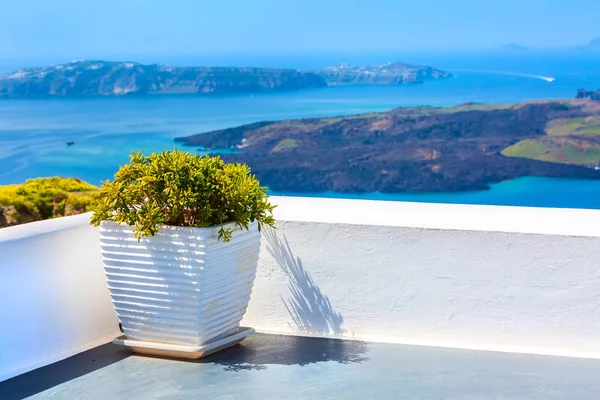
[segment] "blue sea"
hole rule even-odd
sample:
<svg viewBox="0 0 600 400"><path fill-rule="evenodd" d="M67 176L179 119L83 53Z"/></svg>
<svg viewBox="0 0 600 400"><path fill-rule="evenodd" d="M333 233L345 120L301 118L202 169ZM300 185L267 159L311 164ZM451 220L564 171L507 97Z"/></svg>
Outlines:
<svg viewBox="0 0 600 400"><path fill-rule="evenodd" d="M339 87L281 93L229 95L128 97L109 98L0 100L0 185L22 182L30 178L42 176L74 176L96 184L112 177L119 165L126 163L132 150L149 152L175 148L174 138L253 122L298 118L346 115L375 111L385 111L395 107L420 105L449 106L466 102L507 103L546 99L573 99L577 88L600 89L600 56L572 53L490 54L434 54L346 56L246 59L221 61L230 65L253 65L311 69L345 62L375 63L399 60L427 64L450 71L455 75L452 79L428 82L422 85L390 86ZM457 193L407 194L374 194L352 195L328 192L315 194L287 193L282 194L388 200L551 207L600 208L600 182L592 181L527 177L497 184L487 191ZM195 64L199 60L170 60L172 64ZM75 145L67 147L67 141L74 141ZM553 83L543 78L554 78Z"/></svg>

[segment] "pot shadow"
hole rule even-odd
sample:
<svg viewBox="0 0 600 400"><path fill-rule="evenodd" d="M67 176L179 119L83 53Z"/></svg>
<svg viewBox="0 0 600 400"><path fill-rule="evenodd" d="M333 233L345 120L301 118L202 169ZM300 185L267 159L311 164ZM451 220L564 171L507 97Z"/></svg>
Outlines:
<svg viewBox="0 0 600 400"><path fill-rule="evenodd" d="M60 361L50 364L1 382L0 383L0 400L24 399L64 383L75 379L119 362L131 356L130 352L120 346L110 343L108 343L77 354Z"/></svg>
<svg viewBox="0 0 600 400"><path fill-rule="evenodd" d="M281 298L298 331L315 334L340 335L345 332L342 328L343 319L342 315L334 311L328 297L323 294L310 275L304 268L301 258L294 256L290 245L284 234L281 240L273 228L266 228L263 233L267 243L267 249L287 276L289 280L289 289L292 296L287 300Z"/></svg>
<svg viewBox="0 0 600 400"><path fill-rule="evenodd" d="M226 371L236 372L250 370L259 371L267 369L268 365L291 365L304 366L310 364L322 362L335 362L343 364L360 363L369 359L365 355L368 349L366 343L361 341L348 341L337 339L315 338L292 336L261 334L257 333L248 337L240 344L220 351L193 362L202 363L210 363L222 365Z"/></svg>

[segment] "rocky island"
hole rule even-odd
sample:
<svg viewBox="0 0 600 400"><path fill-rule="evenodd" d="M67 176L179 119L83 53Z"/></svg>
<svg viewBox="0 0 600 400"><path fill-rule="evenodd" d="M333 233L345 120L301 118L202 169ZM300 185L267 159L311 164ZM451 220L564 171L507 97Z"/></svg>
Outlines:
<svg viewBox="0 0 600 400"><path fill-rule="evenodd" d="M578 90L576 98L578 99L591 100L596 101L600 101L600 90L594 91L588 91L583 89L579 89L581 90Z"/></svg>
<svg viewBox="0 0 600 400"><path fill-rule="evenodd" d="M364 66L343 64L337 67L332 67L314 72L323 77L329 86L350 85L394 85L418 83L422 83L427 80L448 78L452 75L448 72L427 66L410 64L398 62L374 66Z"/></svg>
<svg viewBox="0 0 600 400"><path fill-rule="evenodd" d="M239 161L248 163L261 181L275 191L309 192L330 191L353 193L362 192L447 192L488 189L490 184L524 176L538 176L600 179L600 172L594 168L600 161L600 103L586 100L569 100L500 105L490 105L470 103L448 108L424 107L394 109L388 112L339 117L263 122L175 139L185 145L212 150L236 148L241 154L222 154L227 161Z"/></svg>
<svg viewBox="0 0 600 400"><path fill-rule="evenodd" d="M439 79L449 77L449 73L431 67L400 63L392 63L373 67L343 66L313 71L302 71L286 69L220 67L174 67L155 64L147 65L131 62L79 61L66 64L37 68L28 68L0 76L0 98L18 98L60 96L65 97L92 96L149 95L155 94L248 93L307 89L341 85L385 84L390 85L418 83L431 79Z"/></svg>

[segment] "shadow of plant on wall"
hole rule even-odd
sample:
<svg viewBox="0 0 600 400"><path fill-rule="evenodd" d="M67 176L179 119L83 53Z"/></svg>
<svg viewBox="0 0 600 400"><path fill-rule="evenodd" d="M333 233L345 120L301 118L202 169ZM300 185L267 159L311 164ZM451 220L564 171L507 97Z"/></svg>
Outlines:
<svg viewBox="0 0 600 400"><path fill-rule="evenodd" d="M367 344L361 341L258 334L254 334L244 340L241 344L206 357L198 362L203 363L216 363L224 366L227 371L234 371L252 370L259 371L267 369L267 365L297 365L302 366L318 362L359 363L367 360ZM267 249L288 277L291 296L288 300L282 298L283 303L290 314L298 331L308 333L338 335L344 332L342 328L343 318L340 314L334 311L328 298L321 291L309 274L303 267L302 260L294 255L287 238L280 239L273 228L264 228L263 234L267 242Z"/></svg>
<svg viewBox="0 0 600 400"><path fill-rule="evenodd" d="M323 294L310 275L303 267L302 260L294 255L286 236L281 240L274 229L266 228L263 233L267 241L267 249L288 277L289 281L289 288L292 296L289 300L281 299L292 318L298 331L310 333L333 335L339 335L344 332L342 328L343 318L340 314L334 311L328 298Z"/></svg>

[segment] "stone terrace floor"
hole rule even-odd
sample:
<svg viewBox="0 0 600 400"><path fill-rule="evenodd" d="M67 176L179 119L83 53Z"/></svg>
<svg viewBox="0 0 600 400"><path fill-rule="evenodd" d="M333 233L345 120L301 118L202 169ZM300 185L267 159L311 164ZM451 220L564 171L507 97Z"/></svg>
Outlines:
<svg viewBox="0 0 600 400"><path fill-rule="evenodd" d="M35 399L98 399L102 400L127 399L327 399L526 399L570 399L575 400L600 399L600 360L593 360L487 352L362 342L254 334L238 345L197 361L180 361L132 355L126 350L112 344L104 345L62 361L0 383L0 400L21 399L30 396Z"/></svg>

